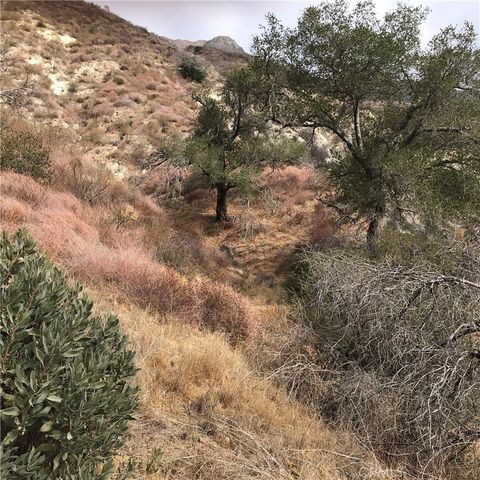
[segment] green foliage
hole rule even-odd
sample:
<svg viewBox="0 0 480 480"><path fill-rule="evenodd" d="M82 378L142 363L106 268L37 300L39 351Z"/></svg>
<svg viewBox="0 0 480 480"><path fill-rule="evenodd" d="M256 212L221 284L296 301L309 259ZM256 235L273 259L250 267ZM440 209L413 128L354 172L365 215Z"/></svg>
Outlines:
<svg viewBox="0 0 480 480"><path fill-rule="evenodd" d="M378 259L384 259L396 265L413 266L422 263L435 262L445 251L445 243L438 233L429 232L429 234L422 232L417 232L406 230L401 231L393 225L389 225L378 235L377 248L374 256Z"/></svg>
<svg viewBox="0 0 480 480"><path fill-rule="evenodd" d="M181 75L184 79L189 79L194 81L200 83L205 79L207 74L204 68L201 67L193 58L189 57L185 57L182 61L179 66L179 71Z"/></svg>
<svg viewBox="0 0 480 480"><path fill-rule="evenodd" d="M185 151L186 157L193 166L196 172L206 177L207 182L210 187L216 187L220 184L225 184L228 189L237 188L246 193L250 188L252 181L262 168L268 165L275 167L287 164L299 164L306 160L307 154L304 144L298 141L286 138L270 139L265 137L240 140L236 142L228 148L210 143L206 137L195 137L188 142Z"/></svg>
<svg viewBox="0 0 480 480"><path fill-rule="evenodd" d="M1 470L6 479L79 479L108 478L111 467L111 456L122 443L130 416L137 405L136 389L129 384L135 372L133 353L128 347L126 337L120 333L117 319L112 315L102 318L92 315L92 304L76 285L70 288L63 273L52 265L24 232L19 231L11 241L4 232L0 243L1 261L1 292L0 364L1 382Z"/></svg>
<svg viewBox="0 0 480 480"><path fill-rule="evenodd" d="M394 265L400 265L411 268L423 265L426 268L439 270L446 274L460 277L465 274L465 265L470 262L469 257L480 255L478 244L478 238L472 229L457 228L453 227L443 230L433 228L422 230L408 229L401 229L390 223L379 233L376 250L371 257L372 260L387 262Z"/></svg>
<svg viewBox="0 0 480 480"><path fill-rule="evenodd" d="M7 127L3 127L0 132L0 137L1 169L9 169L21 174L29 175L35 178L46 179L50 178L51 174L51 162L49 150L42 146L42 141L35 133L15 131Z"/></svg>
<svg viewBox="0 0 480 480"><path fill-rule="evenodd" d="M217 144L221 144L226 141L228 136L227 115L216 100L207 97L204 101L196 120L195 131L195 137L207 137L211 143Z"/></svg>
<svg viewBox="0 0 480 480"><path fill-rule="evenodd" d="M185 141L177 131L166 131L159 135L156 133L148 133L150 144L155 148L155 152L147 160L143 162L143 166L153 168L157 163L167 159L174 165L181 167L186 166L187 162L185 158Z"/></svg>
<svg viewBox="0 0 480 480"><path fill-rule="evenodd" d="M222 157L222 150L220 146L210 144L208 140L204 137L200 137L198 138L194 138L187 142L185 154L197 172L206 176L209 186L214 187L219 183L227 181L224 171Z"/></svg>
<svg viewBox="0 0 480 480"><path fill-rule="evenodd" d="M362 2L352 9L346 0L337 0L306 8L294 29L285 29L274 16L269 16L267 26L254 42L256 69L269 85L268 102L271 116L282 123L325 128L336 136L338 144L329 175L337 190L333 200L345 213L345 217L369 220L374 235L380 217L391 216L416 215L417 221L432 222L442 216L461 218L474 214L480 207L480 91L479 86L480 52L476 46L473 26L467 23L461 31L448 26L432 39L425 50L420 47L420 27L427 13L420 7L398 6L381 20L377 19L373 2Z"/></svg>
<svg viewBox="0 0 480 480"><path fill-rule="evenodd" d="M298 164L307 159L307 152L303 143L284 137L277 139L270 138L267 134L266 124L260 110L263 87L259 84L256 72L250 68L236 68L231 71L226 79L220 99L213 98L208 92L195 97L201 106L197 119L194 136L187 142L185 157L198 173L205 176L210 187L217 188L217 220L226 219L226 192L234 187L247 192L255 175L264 167L268 165L273 167L288 164Z"/></svg>

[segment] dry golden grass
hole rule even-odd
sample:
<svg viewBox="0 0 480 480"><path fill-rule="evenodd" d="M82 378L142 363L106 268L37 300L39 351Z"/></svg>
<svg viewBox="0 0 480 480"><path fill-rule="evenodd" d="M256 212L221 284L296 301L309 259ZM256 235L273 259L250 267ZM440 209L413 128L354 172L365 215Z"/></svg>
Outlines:
<svg viewBox="0 0 480 480"><path fill-rule="evenodd" d="M348 478L363 479L378 479L397 478L382 469L372 456L361 450L347 435L332 431L303 407L289 400L284 393L255 375L249 368L241 351L233 349L222 335L202 332L189 326L179 324L175 318L159 318L132 306L119 303L117 298L94 291L90 291L98 311L113 310L120 316L122 330L127 333L137 353L136 360L139 371L135 380L140 388L141 405L136 420L132 423L127 443L117 458L118 464L131 458L146 463L154 448L161 448L164 452L158 473L148 476L142 470L137 478L166 479L195 479L211 480L220 478L265 479L339 480Z"/></svg>

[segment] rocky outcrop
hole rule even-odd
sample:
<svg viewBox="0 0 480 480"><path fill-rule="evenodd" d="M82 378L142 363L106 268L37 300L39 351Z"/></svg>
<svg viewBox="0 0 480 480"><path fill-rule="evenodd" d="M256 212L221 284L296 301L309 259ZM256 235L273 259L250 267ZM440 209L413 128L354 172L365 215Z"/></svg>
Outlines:
<svg viewBox="0 0 480 480"><path fill-rule="evenodd" d="M244 54L245 52L242 47L239 46L231 37L225 36L218 36L204 43L203 47L215 48L221 50L225 52L230 53Z"/></svg>
<svg viewBox="0 0 480 480"><path fill-rule="evenodd" d="M200 47L211 48L227 53L236 54L241 54L241 55L246 53L231 37L225 36L217 36L207 41L203 40L191 41L178 39L173 41L176 46L180 49L185 50L191 50L196 47Z"/></svg>

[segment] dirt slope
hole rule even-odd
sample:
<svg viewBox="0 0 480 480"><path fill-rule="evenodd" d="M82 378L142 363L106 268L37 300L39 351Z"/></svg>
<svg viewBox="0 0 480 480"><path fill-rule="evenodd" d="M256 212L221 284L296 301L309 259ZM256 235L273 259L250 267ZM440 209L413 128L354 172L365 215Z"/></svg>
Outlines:
<svg viewBox="0 0 480 480"><path fill-rule="evenodd" d="M3 65L8 67L8 74L2 77L3 88L21 85L25 82L32 86L35 95L30 100L30 108L24 109L24 113L39 121L70 129L85 147L87 155L96 161L106 162L119 171L143 157L152 137L162 126L172 128L183 134L189 133L196 106L189 94L193 84L178 75L178 66L183 54L172 41L148 32L95 5L80 1L58 2L14 2L2 2L2 21ZM222 68L233 65L238 59L229 62L225 53L220 52L203 62L209 69L209 79L215 83L220 78L214 59L218 57Z"/></svg>

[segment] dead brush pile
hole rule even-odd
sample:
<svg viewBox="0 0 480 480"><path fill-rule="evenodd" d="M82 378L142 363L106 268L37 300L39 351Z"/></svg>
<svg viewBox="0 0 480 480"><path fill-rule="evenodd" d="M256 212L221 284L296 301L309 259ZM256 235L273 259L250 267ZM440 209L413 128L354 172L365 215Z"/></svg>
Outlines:
<svg viewBox="0 0 480 480"><path fill-rule="evenodd" d="M457 250L457 272L453 274L443 272L432 267L407 268L369 261L360 254L350 254L334 250L326 252L316 251L304 253L303 267L298 269L301 312L310 334L300 334L298 347L272 350L269 355L272 375L311 405L333 424L353 432L388 462L395 466L395 457L407 460L414 478L452 478L460 473L456 469L465 459L461 456L479 437L480 365L479 344L480 322L480 286L478 245ZM299 348L309 337L314 356Z"/></svg>
<svg viewBox="0 0 480 480"><path fill-rule="evenodd" d="M111 287L136 304L167 314L174 315L190 323L226 332L234 340L244 339L251 334L254 324L254 316L246 300L227 286L222 286L207 280L189 281L173 269L155 261L152 253L148 248L148 236L161 236L167 234L170 229L161 210L145 197L134 197L129 205L135 216L128 225L118 224L112 214L112 208L101 204L86 204L69 193L55 191L27 177L10 172L2 172L0 179L2 201L0 213L4 228L11 232L19 228L26 228L43 249L77 279Z"/></svg>

